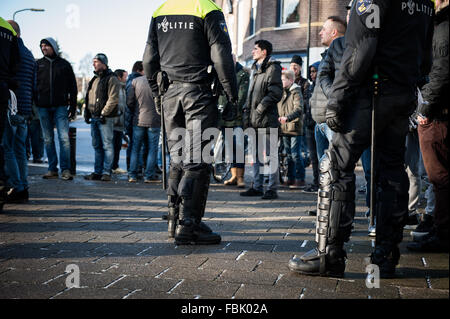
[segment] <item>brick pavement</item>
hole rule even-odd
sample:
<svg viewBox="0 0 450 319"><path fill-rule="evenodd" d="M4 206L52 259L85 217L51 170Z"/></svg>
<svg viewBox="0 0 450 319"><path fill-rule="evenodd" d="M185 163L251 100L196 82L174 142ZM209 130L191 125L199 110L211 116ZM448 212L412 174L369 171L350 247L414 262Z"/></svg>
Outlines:
<svg viewBox="0 0 450 319"><path fill-rule="evenodd" d="M175 299L315 299L319 298L360 299L377 298L386 299L449 298L449 254L414 254L407 251L404 245L410 240L409 231L405 231L405 241L401 246L402 255L396 279L382 280L380 289L367 289L365 283L365 259L371 251L372 243L368 236L363 197L359 195L354 230L351 241L346 246L348 257L346 277L341 279L302 276L290 272L287 267L288 260L295 254L305 252L313 246L315 217L306 216L305 210L314 208L316 196L286 189L279 192L280 199L268 202L240 197L237 189L212 184L205 219L213 229L222 235L222 244L215 246L175 246L166 236L166 223L160 219L165 210L166 198L159 185L136 184L129 186L124 176L115 178L112 183L88 182L78 175L73 182L44 181L39 175L46 171L42 168L30 167L30 202L25 205L6 205L7 213L0 215L0 298L30 298L47 299L74 298L131 299L136 298ZM69 275L65 269L72 264L77 265L80 271L80 288L66 288L66 280Z"/></svg>

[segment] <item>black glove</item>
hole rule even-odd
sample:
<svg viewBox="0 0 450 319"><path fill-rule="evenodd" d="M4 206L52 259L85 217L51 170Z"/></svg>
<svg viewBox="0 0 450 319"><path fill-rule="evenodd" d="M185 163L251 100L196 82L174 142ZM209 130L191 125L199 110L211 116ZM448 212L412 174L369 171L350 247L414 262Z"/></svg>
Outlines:
<svg viewBox="0 0 450 319"><path fill-rule="evenodd" d="M162 103L161 96L155 96L154 99L155 108L158 115L161 115L162 105Z"/></svg>
<svg viewBox="0 0 450 319"><path fill-rule="evenodd" d="M343 123L340 117L340 114L334 110L327 108L326 115L326 123L331 130L337 133L339 133L343 132Z"/></svg>
<svg viewBox="0 0 450 319"><path fill-rule="evenodd" d="M69 120L73 120L76 119L76 106L71 106L70 108L69 106L68 116Z"/></svg>
<svg viewBox="0 0 450 319"><path fill-rule="evenodd" d="M242 111L243 129L245 130L250 127L250 113L249 109L245 108L244 107Z"/></svg>
<svg viewBox="0 0 450 319"><path fill-rule="evenodd" d="M106 119L102 114L99 119L101 124L106 124Z"/></svg>
<svg viewBox="0 0 450 319"><path fill-rule="evenodd" d="M227 122L233 121L235 120L237 116L237 112L236 108L237 108L236 104L232 102L228 102L224 107L222 114L222 119Z"/></svg>

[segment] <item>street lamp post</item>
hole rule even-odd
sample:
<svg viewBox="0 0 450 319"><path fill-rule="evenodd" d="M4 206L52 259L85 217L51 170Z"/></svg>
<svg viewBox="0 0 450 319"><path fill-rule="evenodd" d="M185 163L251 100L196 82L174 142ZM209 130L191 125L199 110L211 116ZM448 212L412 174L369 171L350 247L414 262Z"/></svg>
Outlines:
<svg viewBox="0 0 450 319"><path fill-rule="evenodd" d="M15 17L17 13L25 11L41 12L43 12L46 10L44 9L28 8L26 9L22 9L14 12L13 16L13 20L15 21Z"/></svg>

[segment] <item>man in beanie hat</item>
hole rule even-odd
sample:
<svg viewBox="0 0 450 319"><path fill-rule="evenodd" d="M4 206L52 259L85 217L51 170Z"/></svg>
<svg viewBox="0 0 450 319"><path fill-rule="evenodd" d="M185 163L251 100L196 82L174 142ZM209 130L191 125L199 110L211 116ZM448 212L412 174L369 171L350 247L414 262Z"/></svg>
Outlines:
<svg viewBox="0 0 450 319"><path fill-rule="evenodd" d="M58 160L54 140L54 127L56 126L58 134L60 149L60 167L63 180L72 180L73 178L70 172L70 144L68 135L69 127L69 119L76 117L77 97L77 86L75 76L71 64L60 56L59 46L55 40L49 37L41 40L40 47L44 57L37 61L37 98L36 102L43 130L45 145L49 164L48 173L43 176L44 179L58 179Z"/></svg>
<svg viewBox="0 0 450 319"><path fill-rule="evenodd" d="M88 180L92 180L111 181L112 166L114 157L113 139L114 133L114 121L118 114L118 108L121 85L119 80L113 71L108 68L108 60L105 54L99 53L93 58L94 73L95 75L89 84L87 94L85 99L86 105L84 116L86 123L91 125L92 144L95 151L95 157L94 172L84 178Z"/></svg>

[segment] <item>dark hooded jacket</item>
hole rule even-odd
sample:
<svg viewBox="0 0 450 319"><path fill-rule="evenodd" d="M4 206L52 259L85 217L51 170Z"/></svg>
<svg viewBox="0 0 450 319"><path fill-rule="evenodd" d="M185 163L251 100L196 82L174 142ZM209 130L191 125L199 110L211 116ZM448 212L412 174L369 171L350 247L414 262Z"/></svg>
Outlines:
<svg viewBox="0 0 450 319"><path fill-rule="evenodd" d="M76 79L71 64L67 61L59 56L59 49L55 40L51 38L46 38L40 42L45 42L52 46L55 53L54 57L45 57L45 56L37 61L37 90L36 105L39 107L50 107L69 106L73 112L77 106L77 95L78 93Z"/></svg>
<svg viewBox="0 0 450 319"><path fill-rule="evenodd" d="M251 75L249 93L243 115L244 127L263 128L279 128L279 119L277 104L282 99L283 93L283 87L281 77L282 69L279 61L274 61L267 57L258 69L256 61L253 65Z"/></svg>
<svg viewBox="0 0 450 319"><path fill-rule="evenodd" d="M441 120L448 121L449 93L450 88L449 87L449 7L447 6L436 14L435 21L435 28L433 40L433 64L432 69L429 75L430 82L424 86L422 90L424 101L429 102L426 104L422 104L419 109L419 112L431 120Z"/></svg>

